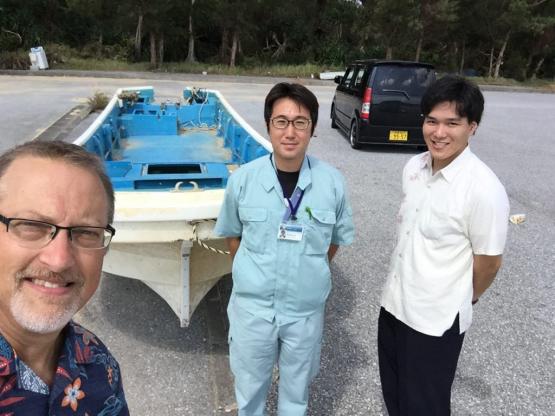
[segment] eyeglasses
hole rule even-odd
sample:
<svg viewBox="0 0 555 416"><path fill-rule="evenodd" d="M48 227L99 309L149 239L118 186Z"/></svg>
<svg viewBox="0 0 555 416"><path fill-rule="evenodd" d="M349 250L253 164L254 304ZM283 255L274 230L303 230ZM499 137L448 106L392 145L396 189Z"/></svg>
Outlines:
<svg viewBox="0 0 555 416"><path fill-rule="evenodd" d="M69 234L69 239L75 247L86 249L102 249L108 247L115 232L115 229L109 225L105 227L83 226L76 226L68 227L60 226L46 222L19 218L6 218L0 214L0 222L4 223L9 236L13 239L21 246L26 248L37 249L43 248L51 242L58 234L62 230L67 230Z"/></svg>
<svg viewBox="0 0 555 416"><path fill-rule="evenodd" d="M293 120L288 119L280 116L281 117L276 117L271 119L272 126L278 129L286 129L291 123L295 129L300 130L306 130L309 126L311 124L311 120L303 117L299 117Z"/></svg>

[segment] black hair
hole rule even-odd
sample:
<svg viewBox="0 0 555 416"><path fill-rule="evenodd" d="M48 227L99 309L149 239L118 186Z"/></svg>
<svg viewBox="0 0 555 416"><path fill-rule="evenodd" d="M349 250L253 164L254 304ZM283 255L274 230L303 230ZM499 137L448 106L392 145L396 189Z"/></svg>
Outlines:
<svg viewBox="0 0 555 416"><path fill-rule="evenodd" d="M421 109L424 116L427 116L438 104L446 102L451 102L455 103L457 112L460 117L466 117L469 123L476 122L476 125L480 123L484 107L484 98L478 86L473 82L459 76L448 75L441 78L428 87L421 101Z"/></svg>
<svg viewBox="0 0 555 416"><path fill-rule="evenodd" d="M307 108L310 114L311 122L311 135L313 134L317 123L319 105L316 97L309 89L302 85L297 83L291 83L281 82L272 87L265 99L264 114L267 129L269 132L269 125L275 101L282 98L288 98L294 101L298 104Z"/></svg>

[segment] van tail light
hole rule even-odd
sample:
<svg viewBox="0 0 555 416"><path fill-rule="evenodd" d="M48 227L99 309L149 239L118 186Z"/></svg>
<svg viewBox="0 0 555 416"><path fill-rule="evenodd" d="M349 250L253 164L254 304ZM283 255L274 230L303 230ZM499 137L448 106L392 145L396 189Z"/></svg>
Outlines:
<svg viewBox="0 0 555 416"><path fill-rule="evenodd" d="M361 118L364 119L369 119L370 108L372 97L372 88L367 87L364 92L361 109Z"/></svg>

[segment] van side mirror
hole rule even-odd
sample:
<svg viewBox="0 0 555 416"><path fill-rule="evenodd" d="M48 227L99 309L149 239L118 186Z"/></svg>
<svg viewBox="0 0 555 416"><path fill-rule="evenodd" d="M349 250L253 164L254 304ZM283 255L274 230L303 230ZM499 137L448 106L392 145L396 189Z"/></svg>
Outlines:
<svg viewBox="0 0 555 416"><path fill-rule="evenodd" d="M334 77L334 81L336 84L340 84L342 80L343 77L339 75L338 75Z"/></svg>

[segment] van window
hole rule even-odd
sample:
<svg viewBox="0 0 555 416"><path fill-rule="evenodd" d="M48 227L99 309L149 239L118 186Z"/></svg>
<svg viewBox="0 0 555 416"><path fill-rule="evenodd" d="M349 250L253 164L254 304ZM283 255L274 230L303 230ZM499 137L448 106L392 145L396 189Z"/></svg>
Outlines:
<svg viewBox="0 0 555 416"><path fill-rule="evenodd" d="M435 75L434 70L426 67L392 66L385 65L376 67L376 72L373 84L375 94L386 94L391 91L404 92L411 96L422 96L427 87L435 80Z"/></svg>
<svg viewBox="0 0 555 416"><path fill-rule="evenodd" d="M365 68L363 67L359 67L355 79L354 84L354 88L358 88L361 86L363 77L365 72Z"/></svg>
<svg viewBox="0 0 555 416"><path fill-rule="evenodd" d="M353 67L349 67L346 72L345 75L342 80L341 83L342 86L349 86L350 83L353 76L354 70L354 68Z"/></svg>

